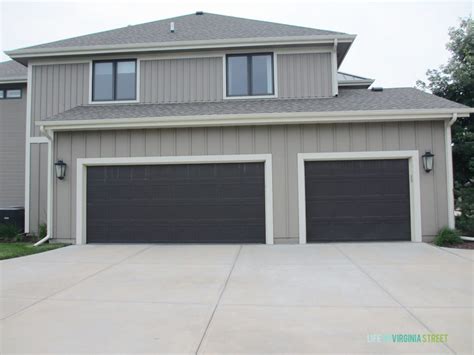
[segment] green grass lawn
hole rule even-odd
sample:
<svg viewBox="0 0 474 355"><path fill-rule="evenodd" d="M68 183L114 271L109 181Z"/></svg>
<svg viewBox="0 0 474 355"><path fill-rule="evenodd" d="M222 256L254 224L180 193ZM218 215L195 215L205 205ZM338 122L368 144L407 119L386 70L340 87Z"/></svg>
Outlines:
<svg viewBox="0 0 474 355"><path fill-rule="evenodd" d="M35 247L34 248L33 243L17 242L19 243L0 243L0 260L8 259L23 256L39 253L47 251L52 250L66 246L68 244L62 244L58 243L52 244L45 244Z"/></svg>

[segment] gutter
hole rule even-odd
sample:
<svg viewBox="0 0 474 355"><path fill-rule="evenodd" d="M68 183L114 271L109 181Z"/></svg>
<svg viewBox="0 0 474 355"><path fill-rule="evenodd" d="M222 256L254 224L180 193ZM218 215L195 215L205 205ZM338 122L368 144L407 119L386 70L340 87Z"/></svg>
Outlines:
<svg viewBox="0 0 474 355"><path fill-rule="evenodd" d="M451 128L453 124L457 121L458 117L458 113L453 113L451 119L445 121L445 145L446 163L447 191L448 213L448 227L454 230L455 226L454 203L454 182L453 171L452 148L452 143Z"/></svg>
<svg viewBox="0 0 474 355"><path fill-rule="evenodd" d="M35 247L43 244L52 238L53 215L52 210L53 185L52 182L53 167L52 162L53 155L53 151L54 133L52 136L49 131L43 127L40 127L41 133L46 137L48 146L48 158L47 162L48 166L47 172L47 235L38 242L34 244Z"/></svg>

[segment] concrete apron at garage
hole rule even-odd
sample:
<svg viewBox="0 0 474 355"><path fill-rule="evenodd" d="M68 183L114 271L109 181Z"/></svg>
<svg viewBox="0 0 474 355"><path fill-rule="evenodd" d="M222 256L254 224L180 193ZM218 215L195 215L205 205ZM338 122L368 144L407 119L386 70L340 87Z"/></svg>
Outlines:
<svg viewBox="0 0 474 355"><path fill-rule="evenodd" d="M459 253L455 250L438 248L422 243L396 242L298 245L96 245L72 246L45 253L1 262L1 338L0 353L157 353L161 352L200 353L338 352L407 353L473 353L473 277L474 253ZM424 335L429 333L447 334L447 344L374 342L367 341L369 335L416 334Z"/></svg>

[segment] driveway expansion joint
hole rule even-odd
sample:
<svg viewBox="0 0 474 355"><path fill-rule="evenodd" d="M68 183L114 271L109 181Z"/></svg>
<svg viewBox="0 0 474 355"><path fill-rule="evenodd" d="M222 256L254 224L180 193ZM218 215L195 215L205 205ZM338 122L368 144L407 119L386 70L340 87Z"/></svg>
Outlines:
<svg viewBox="0 0 474 355"><path fill-rule="evenodd" d="M334 246L349 260L362 272L379 287L393 300L398 304L414 319L421 325L426 329L427 329L429 333L436 333L422 321L407 307L397 299L384 287L374 278L361 266L358 264L340 248L336 245ZM454 354L457 353L446 343L442 343L448 350Z"/></svg>
<svg viewBox="0 0 474 355"><path fill-rule="evenodd" d="M203 341L206 336L211 323L213 319L222 297L224 293L231 276L236 264L241 252L243 246L241 245L240 245L233 262L232 266L226 279L223 286L213 310L210 317L205 329L201 338L198 346L194 354L198 354L201 348Z"/></svg>
<svg viewBox="0 0 474 355"><path fill-rule="evenodd" d="M148 245L150 246L145 247L137 252L122 259L103 268L79 280L73 284L65 287L45 297L39 299L35 302L11 314L6 317L0 319L1 320L5 320L13 317L20 314L34 306L40 303L49 299L54 296L79 284L84 281L89 279L115 266L120 264L130 258L138 255L148 249L153 245ZM57 263L60 264L62 263Z"/></svg>

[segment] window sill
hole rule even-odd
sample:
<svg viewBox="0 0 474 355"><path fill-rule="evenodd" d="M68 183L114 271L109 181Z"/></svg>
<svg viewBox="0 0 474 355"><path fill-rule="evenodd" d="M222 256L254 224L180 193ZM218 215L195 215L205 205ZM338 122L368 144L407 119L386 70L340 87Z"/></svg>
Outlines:
<svg viewBox="0 0 474 355"><path fill-rule="evenodd" d="M89 101L90 106L91 105L95 105L100 104L100 105L109 104L126 104L135 103L139 103L139 100L115 100L111 101Z"/></svg>
<svg viewBox="0 0 474 355"><path fill-rule="evenodd" d="M224 96L224 100L244 100L259 99L272 98L276 98L279 96L275 95L255 95L253 96Z"/></svg>

